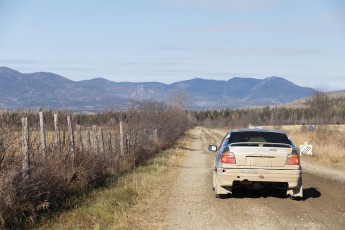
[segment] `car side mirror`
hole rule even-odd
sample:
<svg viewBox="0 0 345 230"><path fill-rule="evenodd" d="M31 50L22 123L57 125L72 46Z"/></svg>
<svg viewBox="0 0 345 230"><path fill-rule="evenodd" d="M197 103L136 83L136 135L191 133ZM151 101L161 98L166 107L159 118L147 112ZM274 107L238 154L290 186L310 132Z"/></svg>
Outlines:
<svg viewBox="0 0 345 230"><path fill-rule="evenodd" d="M213 145L209 145L208 150L214 152L218 151L217 150L217 146Z"/></svg>

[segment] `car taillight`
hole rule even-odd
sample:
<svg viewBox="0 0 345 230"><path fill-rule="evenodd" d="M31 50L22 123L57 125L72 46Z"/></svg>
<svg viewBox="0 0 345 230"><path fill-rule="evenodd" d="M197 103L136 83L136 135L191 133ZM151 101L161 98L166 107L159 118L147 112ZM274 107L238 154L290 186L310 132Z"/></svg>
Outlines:
<svg viewBox="0 0 345 230"><path fill-rule="evenodd" d="M228 152L224 152L222 155L221 159L221 163L232 164L236 164L236 159L233 153Z"/></svg>
<svg viewBox="0 0 345 230"><path fill-rule="evenodd" d="M299 155L297 154L291 154L287 155L286 161L286 165L299 165L300 163Z"/></svg>

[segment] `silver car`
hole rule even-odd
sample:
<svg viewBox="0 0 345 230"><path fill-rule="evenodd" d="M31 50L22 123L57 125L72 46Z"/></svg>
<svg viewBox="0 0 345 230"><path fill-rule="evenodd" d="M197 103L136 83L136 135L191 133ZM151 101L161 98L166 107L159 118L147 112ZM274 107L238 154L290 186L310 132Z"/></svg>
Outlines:
<svg viewBox="0 0 345 230"><path fill-rule="evenodd" d="M300 163L300 158L297 149L285 132L277 130L268 130L255 128L253 129L235 129L231 130L227 133L218 147L214 145L209 145L209 150L216 152L214 165L213 184L214 193L217 198L223 198L228 194L232 194L235 189L242 186L252 189L277 189L285 193L292 198L299 198L303 196L302 178L302 169Z"/></svg>

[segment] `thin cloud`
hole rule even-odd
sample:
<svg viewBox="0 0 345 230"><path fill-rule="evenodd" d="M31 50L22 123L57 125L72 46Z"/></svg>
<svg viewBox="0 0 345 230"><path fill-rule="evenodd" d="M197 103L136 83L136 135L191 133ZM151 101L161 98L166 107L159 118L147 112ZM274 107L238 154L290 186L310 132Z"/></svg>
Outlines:
<svg viewBox="0 0 345 230"><path fill-rule="evenodd" d="M310 33L315 34L329 34L327 35L334 34L345 34L345 25L344 27L345 20L345 11L332 11L334 12L330 12L318 15L315 17L310 19L311 22L315 23L316 26L313 28L307 29Z"/></svg>
<svg viewBox="0 0 345 230"><path fill-rule="evenodd" d="M279 29L282 29L279 27L278 29L276 26L264 25L256 24L252 23L236 22L231 22L233 23L228 23L220 25L216 25L207 27L203 27L191 29L187 30L190 31L194 33L213 33L217 34L219 33L240 32L245 32L250 31L254 32L267 31L271 31Z"/></svg>
<svg viewBox="0 0 345 230"><path fill-rule="evenodd" d="M182 73L187 75L193 73L193 74L199 71L200 71L200 69L186 68L165 68L167 69L159 68L153 68L151 69L136 69L128 70L128 72L135 73L139 73L150 74L154 73L155 74L159 74L159 76L166 75L170 75L178 73Z"/></svg>
<svg viewBox="0 0 345 230"><path fill-rule="evenodd" d="M202 75L210 77L225 79L231 79L235 77L248 78L263 78L267 76L260 77L256 71L256 73L242 72L204 72Z"/></svg>
<svg viewBox="0 0 345 230"><path fill-rule="evenodd" d="M345 27L338 27L331 23L325 25L325 21L320 21L322 19L318 18L313 21L296 24L287 24L289 23L281 24L265 24L253 23L235 22L224 24L205 27L193 28L185 29L184 32L198 33L205 34L203 33L214 34L218 34L248 32L262 33L263 32L280 32L297 34L310 35L330 33L345 33ZM314 26L318 24L320 26Z"/></svg>
<svg viewBox="0 0 345 230"><path fill-rule="evenodd" d="M242 1L236 0L170 0L170 2L174 5L178 7L191 8L206 8L228 10L252 11L259 11L271 9L277 5L277 1L271 0L240 0Z"/></svg>
<svg viewBox="0 0 345 230"><path fill-rule="evenodd" d="M208 57L212 57L210 55L217 57L223 56L230 57L248 57L269 56L290 56L313 55L321 55L325 54L325 51L321 49L300 49L266 48L222 48L215 45L206 44L202 45L196 45L194 46L188 43L184 44L162 47L158 48L158 52L159 51L165 50L163 51L186 52L195 53L208 55ZM200 57L200 55L198 56L196 55L195 57Z"/></svg>
<svg viewBox="0 0 345 230"><path fill-rule="evenodd" d="M134 65L151 66L167 66L178 65L183 64L180 62L169 62L171 61L163 62L159 62L151 61L153 62L148 62L132 61L134 62L128 61L130 62L121 62L115 63L119 65L130 66Z"/></svg>
<svg viewBox="0 0 345 230"><path fill-rule="evenodd" d="M228 49L227 48L226 53L231 56L242 56L246 57L251 56L284 56L282 57L291 56L312 55L316 55L323 54L323 51L318 49Z"/></svg>
<svg viewBox="0 0 345 230"><path fill-rule="evenodd" d="M9 64L34 64L38 62L36 61L30 60L18 59L0 59L0 63L8 65Z"/></svg>
<svg viewBox="0 0 345 230"><path fill-rule="evenodd" d="M98 70L94 68L90 68L76 67L63 67L61 68L54 68L57 70L62 70L66 71L64 70L71 71L89 71Z"/></svg>
<svg viewBox="0 0 345 230"><path fill-rule="evenodd" d="M320 15L319 18L323 20L327 20L334 21L332 20L341 21L345 21L345 11L339 11L337 12L332 12Z"/></svg>

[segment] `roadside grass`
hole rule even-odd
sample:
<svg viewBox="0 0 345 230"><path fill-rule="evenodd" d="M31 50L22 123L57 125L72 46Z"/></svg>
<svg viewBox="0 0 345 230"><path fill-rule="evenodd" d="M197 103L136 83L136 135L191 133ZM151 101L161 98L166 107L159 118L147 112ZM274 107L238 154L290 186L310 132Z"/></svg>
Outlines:
<svg viewBox="0 0 345 230"><path fill-rule="evenodd" d="M111 177L104 186L89 193L74 197L69 201L75 205L73 209L63 212L54 214L41 221L40 225L35 227L39 229L147 229L158 228L151 223L145 218L151 214L146 212L151 209L148 206L152 205L152 200L160 199L161 195L168 186L163 186L168 177L172 181L171 173L181 158L183 152L182 147L188 138L187 134L178 141L174 148L170 149L158 154L144 164L138 166L120 175Z"/></svg>
<svg viewBox="0 0 345 230"><path fill-rule="evenodd" d="M282 126L278 127L278 128L286 131L292 140L298 148L306 142L313 147L313 155L307 155L303 154L301 157L301 162L306 161L338 169L345 170L345 125L329 125L317 128L313 131L307 131L303 130L301 125L292 125L288 126Z"/></svg>

